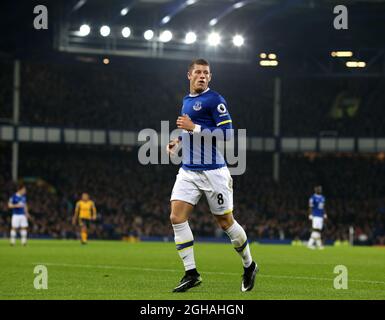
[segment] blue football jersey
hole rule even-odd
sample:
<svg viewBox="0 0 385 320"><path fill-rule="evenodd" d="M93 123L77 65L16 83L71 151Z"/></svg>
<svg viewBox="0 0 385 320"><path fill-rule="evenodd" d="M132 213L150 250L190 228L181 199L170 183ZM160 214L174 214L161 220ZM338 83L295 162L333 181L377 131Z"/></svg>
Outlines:
<svg viewBox="0 0 385 320"><path fill-rule="evenodd" d="M204 139L197 139L196 135L206 136L205 131L211 133L215 130L222 130L224 140L228 138L229 129L232 129L232 120L228 110L226 100L219 94L209 88L202 93L195 95L191 94L183 98L183 103L181 115L188 115L194 124L201 126L201 133L191 133L185 130L182 132L182 168L189 170L211 170L226 166L225 160L223 156L217 148L216 139L210 139L211 143L206 143L206 148Z"/></svg>
<svg viewBox="0 0 385 320"><path fill-rule="evenodd" d="M309 201L309 205L312 209L312 215L315 217L324 217L324 211L325 201L325 197L322 195L317 194L313 194L310 198Z"/></svg>
<svg viewBox="0 0 385 320"><path fill-rule="evenodd" d="M27 202L26 196L25 195L21 196L16 193L9 199L9 202L15 205L20 203L24 204L24 207L20 208L16 208L12 209L12 214L17 215L24 215L25 213L25 206Z"/></svg>

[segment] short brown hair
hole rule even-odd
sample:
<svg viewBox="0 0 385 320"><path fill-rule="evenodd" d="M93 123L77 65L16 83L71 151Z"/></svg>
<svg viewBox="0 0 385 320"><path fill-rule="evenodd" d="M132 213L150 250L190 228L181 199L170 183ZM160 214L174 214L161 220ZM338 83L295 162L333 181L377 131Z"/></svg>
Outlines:
<svg viewBox="0 0 385 320"><path fill-rule="evenodd" d="M20 190L24 188L25 188L25 184L22 182L18 182L16 187L18 192Z"/></svg>
<svg viewBox="0 0 385 320"><path fill-rule="evenodd" d="M188 70L189 72L193 69L194 65L197 65L210 66L209 62L207 60L200 58L198 59L192 60L192 61L189 65Z"/></svg>

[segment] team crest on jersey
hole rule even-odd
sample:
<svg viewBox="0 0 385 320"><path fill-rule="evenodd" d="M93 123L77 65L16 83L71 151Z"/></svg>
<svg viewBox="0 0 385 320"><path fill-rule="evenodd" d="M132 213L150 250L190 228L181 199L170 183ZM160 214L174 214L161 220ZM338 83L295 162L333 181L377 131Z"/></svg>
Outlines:
<svg viewBox="0 0 385 320"><path fill-rule="evenodd" d="M202 109L202 102L200 101L198 101L194 104L193 109L193 110L198 111Z"/></svg>
<svg viewBox="0 0 385 320"><path fill-rule="evenodd" d="M224 104L222 103L218 105L217 108L218 112L222 114L225 113L226 113L227 110Z"/></svg>

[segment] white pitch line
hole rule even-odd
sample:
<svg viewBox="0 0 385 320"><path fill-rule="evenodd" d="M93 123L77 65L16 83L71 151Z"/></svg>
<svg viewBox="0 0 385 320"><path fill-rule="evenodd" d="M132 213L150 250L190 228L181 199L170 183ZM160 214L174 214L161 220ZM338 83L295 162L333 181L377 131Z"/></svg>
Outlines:
<svg viewBox="0 0 385 320"><path fill-rule="evenodd" d="M150 268L130 267L122 266L100 265L73 264L61 263L51 263L37 262L33 265L44 265L48 266L69 267L87 268L106 269L129 270L141 271L160 272L181 272L181 270L173 269ZM259 274L258 277L266 277L275 278L290 279L305 280L328 281L332 281L335 279L331 278L310 277L300 276L296 276L274 275L269 275ZM356 279L349 279L349 281L356 282L375 284L381 284L385 285L385 281L360 280ZM217 274L224 275L239 276L241 273L218 272L208 271L200 271L204 274Z"/></svg>

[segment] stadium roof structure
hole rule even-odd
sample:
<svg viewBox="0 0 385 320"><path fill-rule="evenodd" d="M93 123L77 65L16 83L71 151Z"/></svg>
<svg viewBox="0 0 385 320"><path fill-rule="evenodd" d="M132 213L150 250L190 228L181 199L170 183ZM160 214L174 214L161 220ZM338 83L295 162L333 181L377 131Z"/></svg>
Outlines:
<svg viewBox="0 0 385 320"><path fill-rule="evenodd" d="M385 33L385 0L379 0L189 0L74 0L70 1L58 0L46 0L45 4L49 11L49 30L34 30L32 26L34 4L40 4L36 1L16 3L6 0L2 6L13 14L3 17L1 30L3 42L0 46L0 50L15 56L27 57L35 55L54 56L61 53L81 54L188 60L193 56L204 56L219 62L258 62L259 53L276 53L280 62L289 61L298 70L298 61L308 64L322 72L328 72L331 63L330 52L338 50L348 50L354 52L353 59L366 61L367 71L374 65L376 71L384 72L384 47L381 35ZM333 10L336 5L345 5L348 10L348 30L336 30L332 24L336 15ZM207 40L209 33L214 31L219 34L222 41L218 46L207 46ZM197 41L191 44L185 44L185 36L188 31L195 31ZM245 41L243 47L235 47L231 41L234 35L241 35ZM79 29L82 24L90 25L90 34L79 38ZM160 34L165 30L171 31L172 39L166 42L160 41ZM143 33L149 29L153 30L154 36L150 41L144 40ZM109 26L110 30L108 36L100 36L100 29L102 25ZM129 36L123 37L121 32L124 27L130 27ZM343 69L346 61L341 60Z"/></svg>

